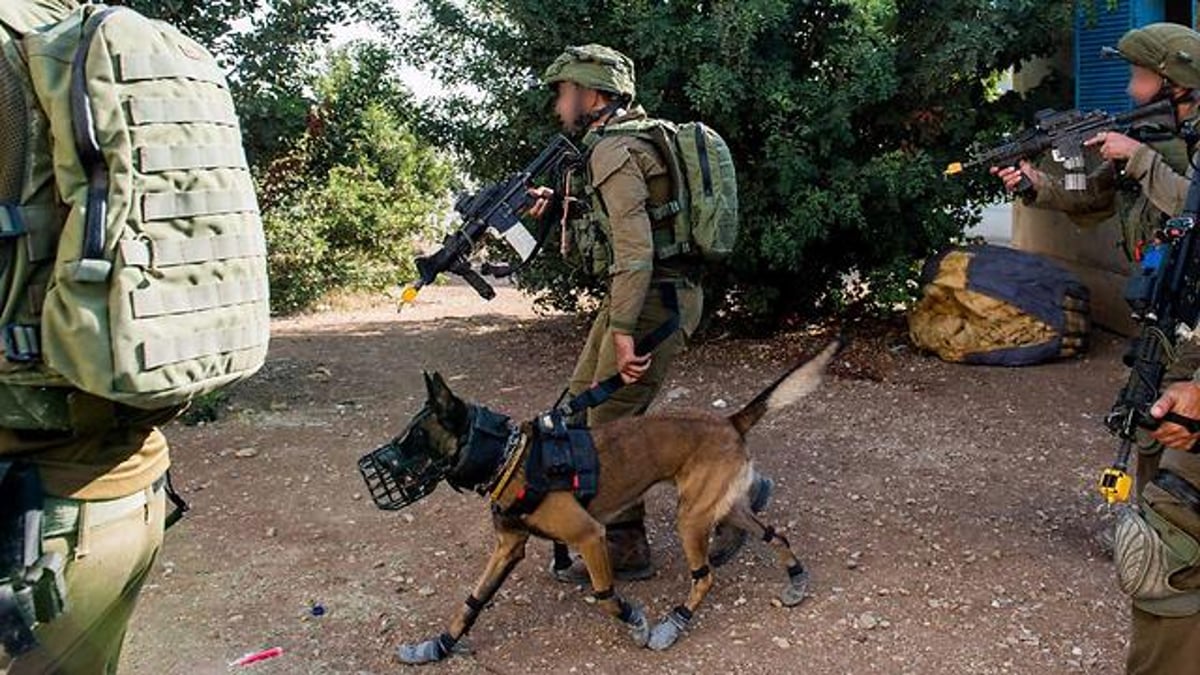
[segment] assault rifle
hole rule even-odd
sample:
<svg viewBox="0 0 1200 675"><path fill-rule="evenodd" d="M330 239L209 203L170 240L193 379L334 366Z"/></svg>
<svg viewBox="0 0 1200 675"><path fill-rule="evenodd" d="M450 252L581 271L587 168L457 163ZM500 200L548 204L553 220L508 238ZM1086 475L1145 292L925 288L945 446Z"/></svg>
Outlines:
<svg viewBox="0 0 1200 675"><path fill-rule="evenodd" d="M521 222L521 215L533 205L536 200L528 192L537 179L547 175L556 187L563 171L579 162L580 152L565 136L557 135L530 164L501 182L489 185L472 194L465 193L458 196L454 206L462 221L460 228L446 236L440 249L429 256L417 257L416 262L419 278L403 291L402 302L408 303L414 300L420 288L433 282L440 273L448 272L461 276L482 298L490 300L495 296L495 291L480 274L501 277L514 273L517 267L506 265L484 265L479 272L472 269L469 259L490 229L494 230L516 250L523 264L535 256L545 238L552 218L544 216L541 231L536 239Z"/></svg>
<svg viewBox="0 0 1200 675"><path fill-rule="evenodd" d="M1200 217L1200 170L1193 175L1183 212L1180 216L1169 220L1142 249L1137 270L1127 283L1125 297L1140 331L1124 358L1124 362L1131 369L1129 378L1105 420L1105 425L1121 441L1117 459L1113 466L1103 472L1098 489L1109 503L1127 502L1133 485L1127 469L1139 429L1154 429L1163 423L1179 424L1193 433L1200 431L1200 421L1171 412L1160 420L1150 416L1150 409L1159 396L1163 381L1182 343L1198 338L1197 323L1200 318L1200 243L1196 220Z"/></svg>
<svg viewBox="0 0 1200 675"><path fill-rule="evenodd" d="M1157 140L1170 135L1161 128L1174 130L1176 126L1174 106L1169 100L1161 100L1118 115L1098 110L1092 112L1043 110L1036 114L1034 126L996 147L974 154L968 161L951 163L945 171L946 175L955 175L974 168L996 166L1017 167L1022 160L1029 160L1050 149L1054 160L1062 165L1065 171L1064 184L1067 190L1080 191L1086 189L1084 142L1101 132L1112 131L1133 136L1143 141ZM1016 191L1020 193L1028 192L1034 185L1024 176Z"/></svg>

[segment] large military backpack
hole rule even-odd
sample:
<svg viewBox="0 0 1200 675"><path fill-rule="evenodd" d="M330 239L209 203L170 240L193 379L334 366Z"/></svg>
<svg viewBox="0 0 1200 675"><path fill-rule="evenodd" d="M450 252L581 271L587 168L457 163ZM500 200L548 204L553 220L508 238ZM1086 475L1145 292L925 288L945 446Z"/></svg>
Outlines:
<svg viewBox="0 0 1200 675"><path fill-rule="evenodd" d="M1085 353L1089 345L1090 317L1089 291L1074 275L1038 255L996 246L952 247L927 260L922 276L923 295L908 317L912 342L950 362L1000 366L1023 366Z"/></svg>
<svg viewBox="0 0 1200 675"><path fill-rule="evenodd" d="M171 407L250 375L262 364L268 344L268 298L263 231L238 124L224 74L208 51L170 26L123 8L55 0L4 1L0 6L0 325L3 338L0 365L0 398L7 402L0 414L0 428L54 423L50 420L24 422L18 408L24 395L80 390L109 401L147 410Z"/></svg>
<svg viewBox="0 0 1200 675"><path fill-rule="evenodd" d="M717 132L701 122L692 122L677 126L665 120L635 120L605 126L604 135L627 134L636 136L653 143L666 162L671 182L673 197L668 203L657 207L650 215L655 221L674 217L670 242L656 243L656 255L663 259L682 254L698 255L709 261L721 262L733 252L739 230L737 181L732 155L726 143Z"/></svg>

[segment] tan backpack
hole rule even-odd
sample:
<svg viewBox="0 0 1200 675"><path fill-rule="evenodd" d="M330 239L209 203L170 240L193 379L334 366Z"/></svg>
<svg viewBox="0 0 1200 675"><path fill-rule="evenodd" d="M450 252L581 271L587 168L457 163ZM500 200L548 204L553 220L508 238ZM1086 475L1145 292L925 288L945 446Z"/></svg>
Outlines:
<svg viewBox="0 0 1200 675"><path fill-rule="evenodd" d="M145 410L174 406L250 375L262 365L268 345L269 313L264 236L235 111L224 74L208 51L170 26L124 8L33 0L0 3L0 306L2 353L0 374L0 428L63 426L53 402L76 388L107 400Z"/></svg>

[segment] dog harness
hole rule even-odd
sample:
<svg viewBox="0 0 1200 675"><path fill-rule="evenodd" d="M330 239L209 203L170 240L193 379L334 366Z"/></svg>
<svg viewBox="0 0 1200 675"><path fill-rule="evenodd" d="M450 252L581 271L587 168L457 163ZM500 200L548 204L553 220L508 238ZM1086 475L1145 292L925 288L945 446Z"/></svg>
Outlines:
<svg viewBox="0 0 1200 675"><path fill-rule="evenodd" d="M523 462L525 483L510 505L502 505L497 502L497 507L503 515L526 515L535 511L550 492L570 491L585 509L598 490L599 476L599 461L590 431L585 427L569 425L561 411L556 410L538 417L528 443ZM495 502L513 477L519 458L501 472L501 479L491 493Z"/></svg>

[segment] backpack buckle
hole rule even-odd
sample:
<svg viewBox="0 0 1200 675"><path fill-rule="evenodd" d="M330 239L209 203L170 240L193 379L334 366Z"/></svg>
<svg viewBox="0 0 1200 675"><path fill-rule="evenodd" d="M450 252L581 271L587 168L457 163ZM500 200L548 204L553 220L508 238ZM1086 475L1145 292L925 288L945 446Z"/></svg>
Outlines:
<svg viewBox="0 0 1200 675"><path fill-rule="evenodd" d="M14 324L9 324L0 328L0 335L5 356L10 362L27 363L36 362L41 359L40 332L38 325Z"/></svg>
<svg viewBox="0 0 1200 675"><path fill-rule="evenodd" d="M0 240L9 239L14 239L25 235L27 232L18 206L14 204L0 204Z"/></svg>

